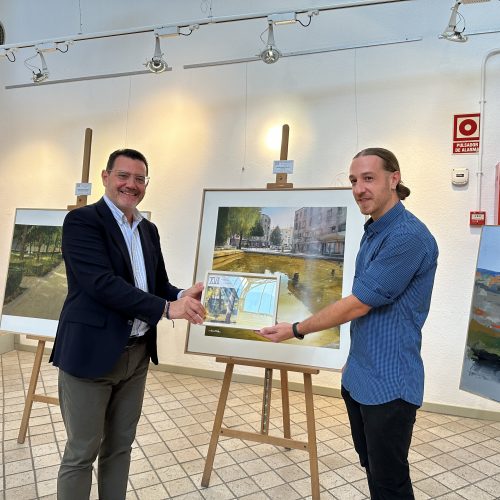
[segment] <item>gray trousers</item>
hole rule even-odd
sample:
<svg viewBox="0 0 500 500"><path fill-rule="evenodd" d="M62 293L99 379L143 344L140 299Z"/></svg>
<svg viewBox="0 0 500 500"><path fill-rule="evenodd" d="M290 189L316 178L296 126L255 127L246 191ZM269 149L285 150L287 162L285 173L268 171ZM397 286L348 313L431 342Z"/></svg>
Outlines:
<svg viewBox="0 0 500 500"><path fill-rule="evenodd" d="M88 500L90 494L92 479L92 465L98 455L98 488L100 500L124 500L126 496L131 450L142 408L149 358L145 344L138 344L126 349L110 373L103 377L94 379L77 378L59 369L59 396L62 415L67 434L67 441L58 476L57 495L58 500Z"/></svg>

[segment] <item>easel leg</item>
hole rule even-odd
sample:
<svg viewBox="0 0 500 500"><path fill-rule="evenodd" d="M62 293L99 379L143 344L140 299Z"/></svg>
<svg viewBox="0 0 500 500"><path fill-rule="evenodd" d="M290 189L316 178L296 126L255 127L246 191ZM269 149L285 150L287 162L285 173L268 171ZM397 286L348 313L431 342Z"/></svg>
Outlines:
<svg viewBox="0 0 500 500"><path fill-rule="evenodd" d="M319 475L316 436L313 398L311 374L304 373L304 384L306 408L308 438L308 446L310 462L311 479L312 499L315 500L319 500L320 496Z"/></svg>
<svg viewBox="0 0 500 500"><path fill-rule="evenodd" d="M234 365L233 363L227 363L226 368L215 418L210 442L203 474L201 484L204 487L208 487L209 485L214 460L219 437L223 421L223 418L230 386Z"/></svg>
<svg viewBox="0 0 500 500"><path fill-rule="evenodd" d="M265 370L263 396L262 414L261 421L261 434L267 435L269 432L269 426L271 403L272 392L272 388L273 370L270 368L265 368Z"/></svg>
<svg viewBox="0 0 500 500"><path fill-rule="evenodd" d="M45 340L39 340L31 375L29 387L26 399L20 428L17 441L20 444L24 443L26 435L33 402L33 397L35 393L45 346Z"/></svg>
<svg viewBox="0 0 500 500"><path fill-rule="evenodd" d="M288 381L288 374L287 370L280 370L281 387L282 403L283 420L284 436L286 438L291 438L290 412L289 398Z"/></svg>

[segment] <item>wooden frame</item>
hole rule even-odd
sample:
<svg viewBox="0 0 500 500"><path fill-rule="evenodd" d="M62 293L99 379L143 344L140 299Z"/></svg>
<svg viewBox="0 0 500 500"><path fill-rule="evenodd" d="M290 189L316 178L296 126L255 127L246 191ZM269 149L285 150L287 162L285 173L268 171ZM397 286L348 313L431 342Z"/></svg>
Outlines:
<svg viewBox="0 0 500 500"><path fill-rule="evenodd" d="M307 189L204 190L203 196L194 281L204 281L206 272L211 269L241 272L264 272L268 270L281 276L280 296L278 302L277 321L298 321L304 319L321 307L351 293L356 255L363 232L364 216L360 213L349 188L315 188ZM243 333L235 329L224 329L219 333L205 326L189 325L185 351L189 353L242 358L315 367L321 369L341 369L347 357L349 345L349 325L338 328L309 335L303 340L294 339L278 344L270 343L257 336L251 337L248 330ZM269 236L252 236L229 234L226 245L216 245L216 239L221 236L220 228L225 216L230 220L232 211L243 210L241 218L259 217L261 226L267 221L270 225L267 229L270 234L275 226L283 226L281 244ZM257 269L249 269L242 259L241 255L259 260ZM257 217L254 210L260 211Z"/></svg>

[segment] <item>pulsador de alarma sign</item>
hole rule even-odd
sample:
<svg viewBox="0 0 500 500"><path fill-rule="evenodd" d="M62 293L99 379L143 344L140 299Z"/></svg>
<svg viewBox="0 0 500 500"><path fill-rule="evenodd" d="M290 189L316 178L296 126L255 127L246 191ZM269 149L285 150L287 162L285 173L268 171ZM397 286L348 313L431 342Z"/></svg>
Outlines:
<svg viewBox="0 0 500 500"><path fill-rule="evenodd" d="M480 129L480 116L479 112L474 114L466 114L454 115L453 140L453 154L475 154L479 152Z"/></svg>

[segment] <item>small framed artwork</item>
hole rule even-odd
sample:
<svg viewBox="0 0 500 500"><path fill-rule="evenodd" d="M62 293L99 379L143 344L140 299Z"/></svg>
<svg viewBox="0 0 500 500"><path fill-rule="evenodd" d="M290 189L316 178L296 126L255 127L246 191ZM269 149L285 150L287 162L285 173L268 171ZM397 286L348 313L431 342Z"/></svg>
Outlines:
<svg viewBox="0 0 500 500"><path fill-rule="evenodd" d="M207 313L204 325L219 327L231 327L246 330L255 330L275 324L279 289L279 279L277 275L265 274L216 271L207 271L202 301Z"/></svg>

